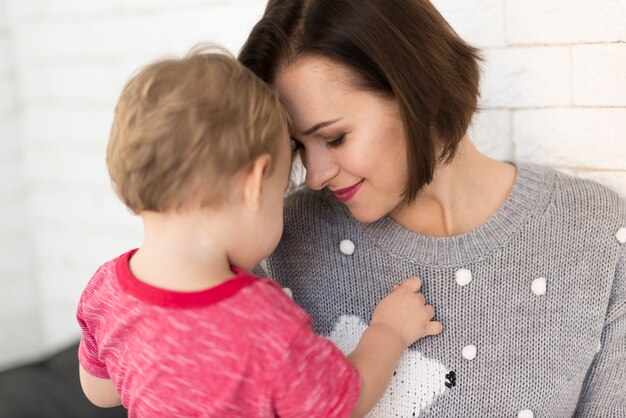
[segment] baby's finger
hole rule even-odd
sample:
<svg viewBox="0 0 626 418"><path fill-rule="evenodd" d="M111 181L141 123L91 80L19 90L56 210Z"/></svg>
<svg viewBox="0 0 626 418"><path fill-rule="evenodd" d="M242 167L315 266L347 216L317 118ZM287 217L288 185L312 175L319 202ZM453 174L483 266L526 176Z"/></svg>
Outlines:
<svg viewBox="0 0 626 418"><path fill-rule="evenodd" d="M410 290L414 292L418 292L420 290L421 286L421 280L417 277L411 277L404 281L401 286L406 287Z"/></svg>
<svg viewBox="0 0 626 418"><path fill-rule="evenodd" d="M443 330L443 326L441 322L437 321L432 321L427 324L426 329L426 335L436 335L440 334Z"/></svg>
<svg viewBox="0 0 626 418"><path fill-rule="evenodd" d="M418 301L421 306L425 305L426 301L425 302L425 297L420 293L416 293L415 295L418 300Z"/></svg>
<svg viewBox="0 0 626 418"><path fill-rule="evenodd" d="M434 318L435 314L435 312L434 308L430 305L426 305L425 304L424 309L427 319L431 319Z"/></svg>

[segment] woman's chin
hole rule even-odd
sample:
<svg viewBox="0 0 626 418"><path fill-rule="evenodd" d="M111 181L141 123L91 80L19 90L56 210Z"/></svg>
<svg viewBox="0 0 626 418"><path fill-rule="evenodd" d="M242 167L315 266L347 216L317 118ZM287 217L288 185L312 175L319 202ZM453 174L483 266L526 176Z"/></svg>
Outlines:
<svg viewBox="0 0 626 418"><path fill-rule="evenodd" d="M377 221L384 217L386 214L379 211L372 210L372 208L367 209L363 208L351 208L349 205L348 208L352 216L358 221L364 223L372 223Z"/></svg>

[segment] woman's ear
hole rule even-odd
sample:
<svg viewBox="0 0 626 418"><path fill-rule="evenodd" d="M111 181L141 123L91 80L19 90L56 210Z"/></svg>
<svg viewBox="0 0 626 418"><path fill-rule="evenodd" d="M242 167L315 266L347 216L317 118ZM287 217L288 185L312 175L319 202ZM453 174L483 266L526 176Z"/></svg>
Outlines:
<svg viewBox="0 0 626 418"><path fill-rule="evenodd" d="M251 211L256 212L261 208L261 199L265 178L270 170L271 158L270 154L263 154L254 161L244 174L243 183L243 193L242 197L244 205Z"/></svg>

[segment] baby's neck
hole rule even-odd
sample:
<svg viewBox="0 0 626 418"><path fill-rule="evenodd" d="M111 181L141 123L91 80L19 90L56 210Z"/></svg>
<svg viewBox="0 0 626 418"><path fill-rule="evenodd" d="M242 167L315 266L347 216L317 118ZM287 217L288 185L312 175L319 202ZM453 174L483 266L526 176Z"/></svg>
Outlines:
<svg viewBox="0 0 626 418"><path fill-rule="evenodd" d="M233 277L226 252L225 245L220 239L220 232L218 228L204 228L200 220L191 216L177 215L168 215L152 213L142 213L144 224L144 241L139 250L135 253L130 262L131 272L140 280L151 285L169 290L188 292L202 290L213 287Z"/></svg>

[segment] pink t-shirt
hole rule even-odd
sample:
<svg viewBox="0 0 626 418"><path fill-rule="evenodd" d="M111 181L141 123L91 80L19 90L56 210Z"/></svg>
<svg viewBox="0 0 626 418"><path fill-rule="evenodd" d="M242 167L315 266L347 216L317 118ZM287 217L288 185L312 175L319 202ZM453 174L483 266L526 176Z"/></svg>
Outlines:
<svg viewBox="0 0 626 418"><path fill-rule="evenodd" d="M211 289L190 293L169 291L151 286L135 278L130 271L129 263L133 250L103 265L95 274L82 294L76 315L83 332L79 352L80 363L91 375L113 381L131 417L349 417L359 396L360 379L357 371L330 341L313 333L309 316L292 301L275 282L250 275L235 269L236 277Z"/></svg>

